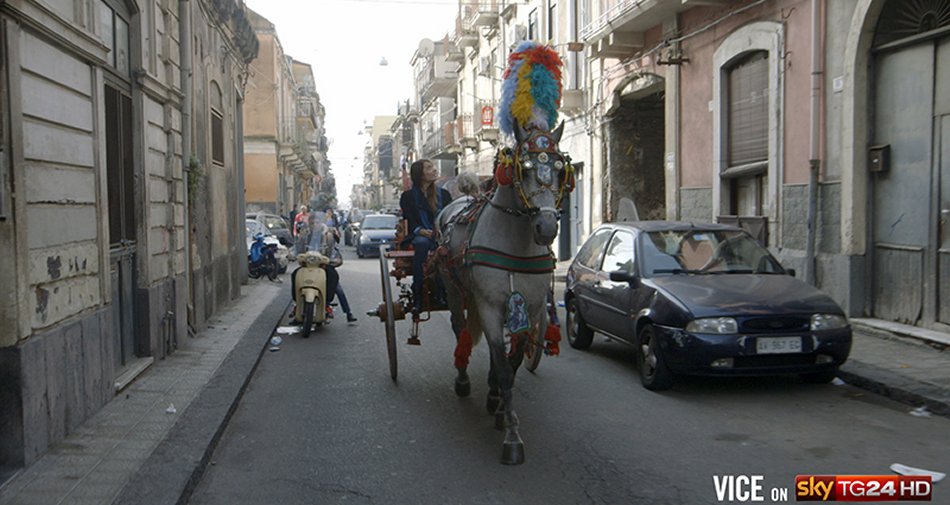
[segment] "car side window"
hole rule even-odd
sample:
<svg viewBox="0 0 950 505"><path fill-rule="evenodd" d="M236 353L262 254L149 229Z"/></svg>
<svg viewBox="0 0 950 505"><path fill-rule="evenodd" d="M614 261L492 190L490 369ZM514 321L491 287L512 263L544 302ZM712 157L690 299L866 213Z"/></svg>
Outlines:
<svg viewBox="0 0 950 505"><path fill-rule="evenodd" d="M599 269L604 250L611 235L611 230L605 229L597 232L590 238L577 254L577 259L578 263L595 270Z"/></svg>
<svg viewBox="0 0 950 505"><path fill-rule="evenodd" d="M607 248L603 263L602 270L609 273L614 272L622 272L630 274L634 274L634 239L632 234L624 231L618 231L611 239Z"/></svg>

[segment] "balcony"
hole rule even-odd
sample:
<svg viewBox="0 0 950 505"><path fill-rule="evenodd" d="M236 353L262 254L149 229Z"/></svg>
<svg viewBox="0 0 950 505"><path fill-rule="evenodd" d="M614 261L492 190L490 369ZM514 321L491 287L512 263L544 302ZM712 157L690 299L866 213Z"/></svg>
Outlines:
<svg viewBox="0 0 950 505"><path fill-rule="evenodd" d="M455 97L458 76L453 64L450 71L450 64L446 62L444 56L431 56L420 65L416 67L416 87L420 92L423 104L437 97Z"/></svg>
<svg viewBox="0 0 950 505"><path fill-rule="evenodd" d="M469 12L468 25L473 28L493 26L497 24L499 19L500 1L496 0L478 0L474 4Z"/></svg>
<svg viewBox="0 0 950 505"><path fill-rule="evenodd" d="M462 151L457 134L457 120L453 120L445 123L443 126L444 143L445 151L454 156L458 154Z"/></svg>
<svg viewBox="0 0 950 505"><path fill-rule="evenodd" d="M475 135L473 124L473 119L472 114L465 113L459 116L456 120L456 138L460 147L464 148L468 147L473 149L478 147L478 141Z"/></svg>
<svg viewBox="0 0 950 505"><path fill-rule="evenodd" d="M478 120L474 121L475 136L479 141L492 142L497 141L499 137L499 132L495 115L497 108L495 102L483 101L479 101L476 105L476 111L479 115Z"/></svg>
<svg viewBox="0 0 950 505"><path fill-rule="evenodd" d="M642 47L642 33L651 28L660 25L667 19L681 12L700 6L723 6L731 4L730 0L608 0L606 8L601 14L582 30L581 37L590 46L594 57L613 57L626 55L636 48ZM617 34L614 41L607 38L612 34ZM638 38L640 46L634 46ZM603 39L607 39L606 43L600 44Z"/></svg>
<svg viewBox="0 0 950 505"><path fill-rule="evenodd" d="M476 47L478 44L478 33L467 24L465 17L464 19L461 14L456 19L456 29L454 37L454 41L456 46L460 52L463 52L465 47ZM466 9L471 9L471 7L466 7Z"/></svg>
<svg viewBox="0 0 950 505"><path fill-rule="evenodd" d="M460 64L464 63L465 56L463 51L455 42L458 36L451 38L447 35L443 41L444 55L445 61Z"/></svg>

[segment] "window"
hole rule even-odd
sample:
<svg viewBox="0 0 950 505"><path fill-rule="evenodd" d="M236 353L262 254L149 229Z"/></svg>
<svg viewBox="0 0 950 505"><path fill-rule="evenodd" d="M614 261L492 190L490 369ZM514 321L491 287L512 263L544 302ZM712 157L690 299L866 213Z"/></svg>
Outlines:
<svg viewBox="0 0 950 505"><path fill-rule="evenodd" d="M720 44L714 55L714 119L713 168L715 175L713 182L713 217L744 216L759 216L778 224L783 161L780 154L783 141L782 111L783 97L781 57L785 50L783 24L767 21L750 23L737 29Z"/></svg>
<svg viewBox="0 0 950 505"><path fill-rule="evenodd" d="M728 165L723 174L728 180L730 198L728 208L728 215L745 216L763 216L767 196L768 128L768 99L769 95L768 80L768 51L754 51L742 57L728 68L728 125L726 134L728 138Z"/></svg>
<svg viewBox="0 0 950 505"><path fill-rule="evenodd" d="M553 44L557 44L557 27L558 23L557 10L557 1L551 0L549 4L548 15L548 27L547 31L548 35L548 40Z"/></svg>
<svg viewBox="0 0 950 505"><path fill-rule="evenodd" d="M538 12L536 8L529 13L528 20L528 40L538 41L540 35L538 32L539 27L538 24Z"/></svg>
<svg viewBox="0 0 950 505"><path fill-rule="evenodd" d="M105 0L99 0L97 31L103 42L109 50L108 58L110 66L120 75L124 77L130 77L129 25L127 18Z"/></svg>
<svg viewBox="0 0 950 505"><path fill-rule="evenodd" d="M576 261L580 264L592 269L598 269L600 265L600 260L603 254L604 249L611 234L611 230L607 229L603 229L595 233L585 244L577 254Z"/></svg>
<svg viewBox="0 0 950 505"><path fill-rule="evenodd" d="M755 51L743 57L728 69L728 108L729 168L736 167L768 160L768 53L764 51Z"/></svg>
<svg viewBox="0 0 950 505"><path fill-rule="evenodd" d="M602 270L606 272L623 272L629 274L634 274L634 242L633 235L627 232L621 232L614 234L607 249L603 263Z"/></svg>
<svg viewBox="0 0 950 505"><path fill-rule="evenodd" d="M224 132L223 117L223 97L220 88L216 83L212 81L211 86L211 130L212 162L223 166L225 162Z"/></svg>

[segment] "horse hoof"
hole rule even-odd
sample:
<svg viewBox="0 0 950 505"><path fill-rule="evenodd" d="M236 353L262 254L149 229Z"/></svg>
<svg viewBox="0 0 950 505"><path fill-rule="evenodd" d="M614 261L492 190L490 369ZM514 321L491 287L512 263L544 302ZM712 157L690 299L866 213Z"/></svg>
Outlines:
<svg viewBox="0 0 950 505"><path fill-rule="evenodd" d="M471 385L469 381L463 381L455 380L455 391L458 397L466 397L470 395L471 389Z"/></svg>
<svg viewBox="0 0 950 505"><path fill-rule="evenodd" d="M500 397L496 396L488 395L486 403L486 408L489 415L492 415L496 413L501 400Z"/></svg>
<svg viewBox="0 0 950 505"><path fill-rule="evenodd" d="M524 445L522 442L513 443L505 442L503 446L502 463L506 465L519 465L525 462Z"/></svg>

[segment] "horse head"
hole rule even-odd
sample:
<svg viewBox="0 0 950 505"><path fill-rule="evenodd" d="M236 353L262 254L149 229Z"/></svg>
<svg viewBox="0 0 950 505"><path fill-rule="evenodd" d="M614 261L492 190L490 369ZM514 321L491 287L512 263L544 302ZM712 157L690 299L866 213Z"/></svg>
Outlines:
<svg viewBox="0 0 950 505"><path fill-rule="evenodd" d="M573 169L570 163L570 158L557 147L564 129L563 123L554 130L549 132L535 129L525 131L520 126L515 129L516 146L511 153L506 166L502 163L501 174L496 173L496 178L501 185L510 184L518 195L525 212L532 219L531 226L534 240L538 245L550 246L557 234L561 200L573 189Z"/></svg>

